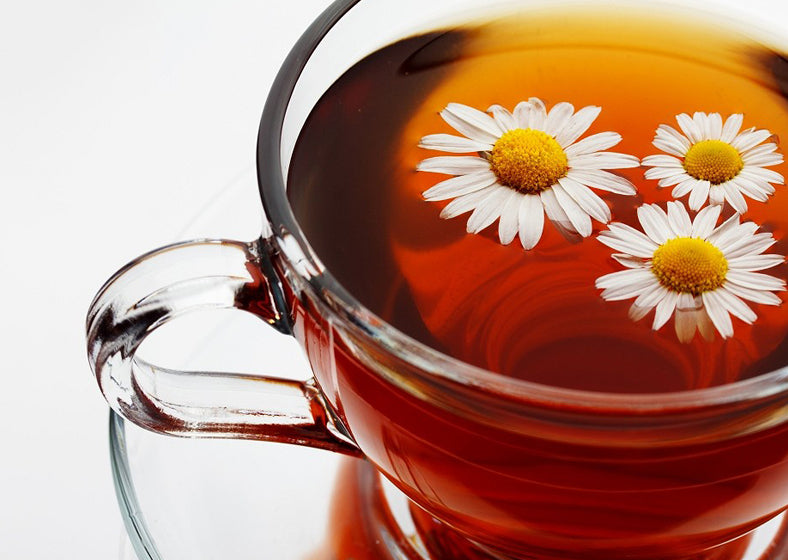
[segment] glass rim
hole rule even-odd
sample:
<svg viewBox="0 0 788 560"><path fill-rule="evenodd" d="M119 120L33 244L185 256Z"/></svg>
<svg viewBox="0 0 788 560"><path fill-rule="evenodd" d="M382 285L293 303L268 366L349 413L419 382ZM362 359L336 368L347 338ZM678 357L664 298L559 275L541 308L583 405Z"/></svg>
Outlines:
<svg viewBox="0 0 788 560"><path fill-rule="evenodd" d="M461 384L532 405L573 410L586 413L601 412L607 414L631 415L681 413L730 405L744 404L782 396L788 398L788 366L744 380L712 387L660 393L616 393L562 388L509 377L468 363L441 352L413 338L394 327L368 309L341 285L316 255L299 225L287 200L281 148L281 140L285 119L293 92L308 61L323 39L344 15L364 0L335 0L307 29L293 46L276 76L265 103L258 134L257 151L257 167L258 185L264 210L275 241L282 248L284 235L292 236L296 243L287 243L287 261L307 262L321 274L306 276L293 267L311 296L324 303L343 320L343 325L354 330L388 352L413 365L433 379ZM298 250L298 259L293 259L292 252Z"/></svg>

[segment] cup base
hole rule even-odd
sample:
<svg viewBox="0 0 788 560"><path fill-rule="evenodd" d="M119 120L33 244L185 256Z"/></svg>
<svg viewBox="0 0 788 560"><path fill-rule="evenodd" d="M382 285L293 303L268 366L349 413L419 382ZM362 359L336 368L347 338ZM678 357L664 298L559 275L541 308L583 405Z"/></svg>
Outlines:
<svg viewBox="0 0 788 560"><path fill-rule="evenodd" d="M411 503L408 498L382 476L366 461L348 460L340 472L332 507L330 535L328 546L309 560L340 560L348 558L363 560L499 560L565 560L565 556L531 554L519 558L499 553L469 540ZM680 560L788 560L788 514L783 513L747 535L716 548Z"/></svg>

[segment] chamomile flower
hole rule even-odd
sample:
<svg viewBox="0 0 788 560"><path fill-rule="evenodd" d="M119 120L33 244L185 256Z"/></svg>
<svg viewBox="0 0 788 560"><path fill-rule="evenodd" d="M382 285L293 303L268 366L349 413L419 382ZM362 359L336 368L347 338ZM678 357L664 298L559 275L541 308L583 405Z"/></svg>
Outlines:
<svg viewBox="0 0 788 560"><path fill-rule="evenodd" d="M778 146L773 142L764 143L773 135L767 130L751 128L740 132L743 121L743 114L733 114L723 122L721 114L696 112L691 118L688 114L677 115L676 119L683 134L669 125L661 124L657 129L653 144L668 154L649 156L643 159L643 165L651 167L645 174L646 179L659 179L658 187L673 187L672 196L679 199L689 193L689 208L698 211L708 199L712 205L723 205L726 201L739 214L747 211L745 196L764 203L775 191L773 184L784 184L784 178L780 173L765 168L783 163L783 156L776 151Z"/></svg>
<svg viewBox="0 0 788 560"><path fill-rule="evenodd" d="M596 282L596 287L603 290L602 297L608 301L635 299L629 311L630 318L637 321L655 309L652 328L658 331L673 315L677 337L684 343L693 339L696 329L707 339L711 339L715 328L724 339L733 336L732 315L749 324L756 320L756 314L744 300L765 305L778 305L782 302L775 292L786 290L786 283L783 279L759 272L782 264L786 258L781 255L763 253L776 242L770 233L756 233L759 226L751 222L741 223L737 213L717 227L722 207L718 205L704 207L692 220L681 202L667 202L667 213L656 204L639 206L637 214L644 232L621 223L611 222L608 229L599 234L599 241L621 253L613 254L613 258L628 269L601 276Z"/></svg>
<svg viewBox="0 0 788 560"><path fill-rule="evenodd" d="M462 135L434 134L421 138L420 147L458 154L477 153L473 155L432 157L419 163L417 170L455 176L437 184L422 194L427 201L451 200L439 215L446 220L473 211L466 224L468 233L479 233L499 219L498 236L502 244L510 244L517 235L526 250L533 248L542 237L545 215L560 229L587 237L592 233L591 217L605 224L611 219L610 208L591 188L632 196L637 192L632 183L606 170L639 167L639 160L633 156L605 151L621 142L621 136L614 132L603 132L577 140L587 131L602 109L589 105L576 112L570 103L560 102L548 112L540 99L532 98L518 104L513 113L498 105L491 106L486 113L462 104L451 103L440 113L444 120Z"/></svg>

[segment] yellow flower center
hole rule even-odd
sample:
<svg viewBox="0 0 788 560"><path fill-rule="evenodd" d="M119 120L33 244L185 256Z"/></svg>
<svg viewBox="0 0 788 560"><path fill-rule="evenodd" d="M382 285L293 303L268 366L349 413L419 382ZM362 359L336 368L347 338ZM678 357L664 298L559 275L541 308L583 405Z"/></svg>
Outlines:
<svg viewBox="0 0 788 560"><path fill-rule="evenodd" d="M500 137L493 147L489 160L492 169L500 183L523 193L534 194L545 190L554 184L568 172L568 159L562 148L554 138L542 131L531 129L516 129L507 132Z"/></svg>
<svg viewBox="0 0 788 560"><path fill-rule="evenodd" d="M685 156L683 165L688 174L697 179L706 180L715 185L723 183L736 177L743 167L744 163L738 151L729 144L720 140L703 140L691 146Z"/></svg>
<svg viewBox="0 0 788 560"><path fill-rule="evenodd" d="M724 283L728 269L728 263L722 252L712 244L707 241L697 238L682 237L669 240L657 248L653 255L652 266L652 271L662 285L672 291L697 295L717 289Z"/></svg>

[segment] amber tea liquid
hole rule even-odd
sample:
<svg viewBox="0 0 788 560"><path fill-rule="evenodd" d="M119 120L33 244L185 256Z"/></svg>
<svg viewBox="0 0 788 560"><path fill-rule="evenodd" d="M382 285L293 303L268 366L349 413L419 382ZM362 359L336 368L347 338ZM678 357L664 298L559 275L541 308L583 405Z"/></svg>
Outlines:
<svg viewBox="0 0 788 560"><path fill-rule="evenodd" d="M675 114L699 112L744 113L744 126L770 129L777 140L788 137L788 59L761 42L689 11L670 13L574 11L530 13L404 39L364 58L338 79L314 108L300 135L289 169L288 196L298 221L318 256L340 283L364 305L406 334L453 357L503 375L557 387L621 393L658 393L717 386L768 372L788 364L788 307L752 305L759 318L750 326L734 318L734 337L679 343L671 322L655 333L650 316L636 323L626 315L630 302L606 302L593 284L598 277L621 269L595 235L605 227L595 221L592 237L568 241L547 221L541 242L531 251L498 243L495 225L476 236L465 233L466 216L445 221L438 216L445 202L425 202L421 193L445 177L415 171L420 160L441 154L418 148L419 138L432 133L455 133L438 114L451 101L483 110L496 103L512 109L519 101L538 96L550 107L561 101L603 107L587 135L616 130L624 139L614 150L642 158L660 151L650 144L659 123L675 125ZM784 509L788 479L788 430L778 425L758 433L708 441L661 442L656 446L621 447L600 436L583 442L583 424L560 441L542 438L525 428L472 421L391 386L341 346L341 338L307 306L299 314L298 327L319 382L369 459L419 505L461 534L517 558L616 558L691 559L712 558L700 553L739 537ZM666 203L672 189L660 189L638 168L618 172L637 186L637 197L603 194L615 220L637 227L636 208L643 203ZM767 203L751 201L744 219L756 221L779 241L769 252L788 255L788 190L779 184ZM784 279L788 271L783 264L769 272ZM785 176L788 167L771 167Z"/></svg>
<svg viewBox="0 0 788 560"><path fill-rule="evenodd" d="M568 12L510 18L462 30L405 40L371 55L340 78L314 110L301 135L290 170L289 195L298 220L323 262L339 281L366 306L409 335L462 360L510 376L563 387L618 392L663 392L717 385L766 372L786 364L786 309L755 305L758 320L751 327L734 318L734 339L678 343L671 321L658 332L651 331L651 315L636 324L627 318L628 302L604 302L593 285L596 278L622 268L609 257L612 251L593 238L604 226L595 221L595 234L576 243L566 241L548 221L538 247L526 253L517 243L504 247L496 240L496 223L479 236L465 233L466 216L447 221L437 217L444 203L424 201L420 193L447 176L415 172L418 161L442 154L416 147L421 136L436 133L458 134L437 115L450 101L484 109L495 103L512 109L520 101L536 95L549 105L568 100L578 109L587 105L601 105L603 111L586 135L604 131L620 132L624 140L612 150L641 157L661 152L650 143L660 122L677 127L674 116L682 112L745 113L744 127L768 128L778 139L788 136L788 114L784 90L788 83L788 60L740 34L677 15L572 14ZM640 204L671 200L671 189L658 189L642 168L618 171L638 187L638 197L602 193L616 220L638 227L635 211ZM744 219L754 220L779 240L771 252L786 254L785 230L788 219L788 191L781 185L767 203L751 201ZM785 278L784 266L769 272ZM773 168L785 175L784 164Z"/></svg>

